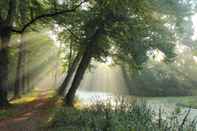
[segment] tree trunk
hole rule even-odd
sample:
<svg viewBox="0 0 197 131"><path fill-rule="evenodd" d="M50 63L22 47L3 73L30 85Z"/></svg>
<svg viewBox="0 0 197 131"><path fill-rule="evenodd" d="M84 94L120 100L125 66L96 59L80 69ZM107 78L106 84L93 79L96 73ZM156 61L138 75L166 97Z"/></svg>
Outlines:
<svg viewBox="0 0 197 131"><path fill-rule="evenodd" d="M74 73L75 72L81 58L80 53L78 53L73 62L69 69L66 77L63 82L58 91L58 95L63 96L68 85Z"/></svg>
<svg viewBox="0 0 197 131"><path fill-rule="evenodd" d="M73 106L74 97L77 90L80 84L81 80L82 80L86 70L87 69L89 64L91 60L92 54L90 53L92 53L90 48L87 48L86 51L85 51L81 61L78 67L73 81L71 87L68 92L64 99L65 103L65 105L72 106Z"/></svg>
<svg viewBox="0 0 197 131"><path fill-rule="evenodd" d="M27 92L28 90L29 92L30 87L29 83L30 81L29 72L29 68L28 53L28 48L25 42L24 45L24 51L25 49L24 54L24 76L25 74L24 79L24 83L25 81L24 86Z"/></svg>
<svg viewBox="0 0 197 131"><path fill-rule="evenodd" d="M0 33L1 41L0 46L1 44L0 49L0 107L4 107L9 105L8 98L7 99L8 91L7 93L8 87L8 46L10 39L10 33L9 29L8 29L4 27L0 27Z"/></svg>
<svg viewBox="0 0 197 131"><path fill-rule="evenodd" d="M20 60L21 64L21 71L20 69L21 73L20 72L21 76L21 90L22 88L21 92L22 90L24 94L25 93L26 87L26 74L27 76L26 72L25 68L26 70L26 63L27 65L26 60L26 47L25 49L26 44L24 38L25 38L25 34L22 33L21 36L21 46L20 50L21 54L20 52L21 58L21 62Z"/></svg>
<svg viewBox="0 0 197 131"><path fill-rule="evenodd" d="M72 60L73 52L72 45L72 41L71 41L70 45L69 49L70 47L69 51L70 49L68 60L68 69L72 68L71 67Z"/></svg>
<svg viewBox="0 0 197 131"><path fill-rule="evenodd" d="M3 107L8 105L7 91L8 85L8 50L5 48L1 49L0 50L0 107Z"/></svg>
<svg viewBox="0 0 197 131"><path fill-rule="evenodd" d="M22 78L21 69L21 58L22 60L21 55L22 57L21 53L22 54L20 49L21 47L21 46L20 44L19 50L18 61L17 61L16 76L15 83L14 94L14 98L16 98L20 97L20 93L21 83L21 76Z"/></svg>
<svg viewBox="0 0 197 131"><path fill-rule="evenodd" d="M53 68L54 68L54 76L52 71L52 77L54 77L53 87L56 88L58 84L58 81L59 69L58 69L60 65L60 58L59 58L61 54L62 50L63 43L60 43L60 45L57 52L56 57L55 64Z"/></svg>
<svg viewBox="0 0 197 131"><path fill-rule="evenodd" d="M25 83L25 75L26 77L25 66L26 66L25 59L26 55L25 54L25 47L24 38L24 34L21 34L21 41L19 47L18 59L17 64L16 75L15 86L14 93L14 97L16 98L20 97L21 90L22 91L24 92L26 84Z"/></svg>

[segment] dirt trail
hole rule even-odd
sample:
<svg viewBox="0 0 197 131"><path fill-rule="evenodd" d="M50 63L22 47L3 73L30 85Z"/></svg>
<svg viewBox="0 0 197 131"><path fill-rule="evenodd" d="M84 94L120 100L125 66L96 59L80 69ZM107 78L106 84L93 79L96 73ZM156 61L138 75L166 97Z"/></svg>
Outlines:
<svg viewBox="0 0 197 131"><path fill-rule="evenodd" d="M13 117L8 118L1 120L0 121L0 131L43 131L41 128L46 121L48 120L49 114L48 110L46 110L54 105L53 101L47 97L47 90L42 90L38 96L39 97L35 100L31 102L14 108L18 108L18 113Z"/></svg>

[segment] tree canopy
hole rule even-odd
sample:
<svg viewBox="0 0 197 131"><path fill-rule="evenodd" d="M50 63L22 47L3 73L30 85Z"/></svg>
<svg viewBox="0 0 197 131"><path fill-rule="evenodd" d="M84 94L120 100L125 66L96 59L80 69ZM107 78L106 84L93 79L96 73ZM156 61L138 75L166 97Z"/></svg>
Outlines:
<svg viewBox="0 0 197 131"><path fill-rule="evenodd" d="M127 63L132 69L140 69L142 66L148 59L150 55L147 54L152 53L156 50L162 52L164 56L165 61L168 62L172 61L176 54L174 51L177 41L180 41L183 28L182 24L183 24L187 17L190 17L191 13L191 8L192 2L190 1L179 0L173 1L159 0L149 1L143 0L139 1L133 0L135 1L121 0L123 1L115 0L109 0L105 1L95 0L90 0L84 5L75 12L68 15L64 17L60 17L56 19L57 23L63 28L66 34L69 33L71 37L66 39L72 42L76 52L80 52L86 62L87 63L81 63L89 65L92 58L101 61L105 61L106 57L109 56L113 58L115 63L118 64ZM74 86L76 81L80 81L83 75L82 74L80 80L73 81ZM80 75L76 72L76 79ZM83 67L85 68L81 70L84 70L88 67ZM80 63L78 68L80 70ZM72 91L72 85L71 88Z"/></svg>
<svg viewBox="0 0 197 131"><path fill-rule="evenodd" d="M69 63L69 67L68 70L72 70L69 76L75 75L74 76L71 87L68 91L67 97L68 101L72 101L85 72L93 59L99 61L106 61L107 56L112 58L115 64L127 65L131 69L141 69L148 59L153 56L155 52L159 52L162 56L165 62L171 62L176 56L175 48L177 43L185 41L191 41L191 39L186 36L192 35L192 29L182 26L191 23L191 16L195 7L195 1L191 0L154 0L150 1L144 0L107 0L103 1L99 0L71 0L60 1L52 0L2 0L0 3L1 8L0 11L0 16L1 46L4 47L0 52L0 56L3 58L0 63L1 77L0 88L1 92L6 92L6 85L8 68L8 47L11 35L14 33L23 33L28 30L31 31L37 31L45 26L46 28L56 24L56 28L63 28L58 37L66 43L66 48L69 47L70 51L68 59ZM1 98L5 99L7 93L2 93Z"/></svg>

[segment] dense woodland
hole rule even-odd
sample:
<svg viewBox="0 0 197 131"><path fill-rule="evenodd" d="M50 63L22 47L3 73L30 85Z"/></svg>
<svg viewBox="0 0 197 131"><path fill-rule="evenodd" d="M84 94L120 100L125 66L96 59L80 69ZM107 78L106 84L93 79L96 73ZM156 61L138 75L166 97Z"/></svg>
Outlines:
<svg viewBox="0 0 197 131"><path fill-rule="evenodd" d="M106 63L110 60L110 67L112 68L116 66L120 67L129 95L134 96L197 96L197 42L194 37L195 35L195 30L193 18L197 11L196 0L1 0L0 3L0 102L0 108L5 109L13 108L13 101L23 99L28 94L32 93L35 88L54 90L55 99L60 99L65 107L73 107L77 101L75 96L86 73L94 69L94 62ZM99 124L94 125L94 118L92 114L96 112L101 112L100 116L95 116L98 123L104 121L101 117L103 111L116 116L112 109L106 108L99 110L98 105L92 105L91 112L88 108L81 112L76 109L68 110L71 113L77 110L69 120L70 124L84 122L77 119L83 112L87 115L84 120L90 119L90 125L78 127L85 131L93 130L126 130L130 129L135 131L142 128L138 128L138 124L147 124L149 128L143 128L145 130L155 130L167 128L168 123L161 123L159 118L159 128L157 128L152 119L151 115L144 103L140 106L131 103L127 105L132 108L132 113L139 109L139 113L127 118L117 117L117 119L127 119L124 124L119 122L119 127L115 128L106 124L109 128L104 127L101 129ZM168 130L195 130L194 128L190 129L184 126L186 120L183 120L179 127L173 127ZM65 119L60 116L71 117L66 115L67 109L62 110L63 115L57 115L53 122L58 126L58 119ZM141 121L140 108L143 108L144 113L150 123L146 123L145 120ZM129 124L130 118L140 122L131 128L126 128ZM42 87L41 81L50 77L51 79L46 82L46 87ZM129 111L124 107L123 111L126 116ZM76 115L77 121L72 119ZM108 120L108 114L105 118Z"/></svg>

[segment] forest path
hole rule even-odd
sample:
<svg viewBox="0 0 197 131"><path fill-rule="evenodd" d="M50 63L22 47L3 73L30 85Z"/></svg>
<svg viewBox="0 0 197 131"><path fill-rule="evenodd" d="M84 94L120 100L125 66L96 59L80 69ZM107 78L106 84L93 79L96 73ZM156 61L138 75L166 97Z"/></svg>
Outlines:
<svg viewBox="0 0 197 131"><path fill-rule="evenodd" d="M43 129L41 128L47 121L50 115L50 107L53 107L55 100L48 96L51 93L49 89L45 88L46 89L36 89L36 98L28 97L32 100L29 102L28 102L14 106L15 107L12 107L14 111L15 112L13 116L7 118L1 119L0 120L0 131L43 131ZM26 100L29 98L20 98Z"/></svg>

